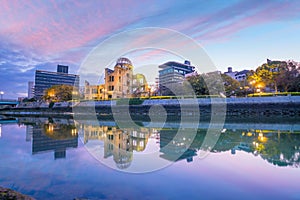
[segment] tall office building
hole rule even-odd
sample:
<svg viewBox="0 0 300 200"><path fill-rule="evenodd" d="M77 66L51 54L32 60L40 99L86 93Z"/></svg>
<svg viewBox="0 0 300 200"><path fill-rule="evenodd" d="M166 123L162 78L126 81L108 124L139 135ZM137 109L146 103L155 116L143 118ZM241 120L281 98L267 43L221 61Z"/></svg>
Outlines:
<svg viewBox="0 0 300 200"><path fill-rule="evenodd" d="M57 72L60 73L64 73L68 74L68 66L60 65L58 65L57 68Z"/></svg>
<svg viewBox="0 0 300 200"><path fill-rule="evenodd" d="M29 81L28 84L28 99L30 99L34 97L34 82L33 81Z"/></svg>
<svg viewBox="0 0 300 200"><path fill-rule="evenodd" d="M195 72L195 67L191 65L189 61L185 61L184 63L180 63L172 61L171 61L158 66L162 69L159 72L159 86L161 95L174 95L182 86L183 82L185 79L185 75Z"/></svg>
<svg viewBox="0 0 300 200"><path fill-rule="evenodd" d="M35 76L35 80L34 95L36 99L40 99L44 95L44 91L54 85L70 85L79 88L79 75L69 74L68 73L68 66L58 65L57 70L57 72L41 71L43 70L36 70Z"/></svg>

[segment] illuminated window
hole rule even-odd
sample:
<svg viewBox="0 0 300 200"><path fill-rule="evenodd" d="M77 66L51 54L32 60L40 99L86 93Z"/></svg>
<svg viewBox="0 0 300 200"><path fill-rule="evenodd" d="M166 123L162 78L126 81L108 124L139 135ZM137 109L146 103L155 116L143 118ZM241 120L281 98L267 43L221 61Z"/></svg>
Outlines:
<svg viewBox="0 0 300 200"><path fill-rule="evenodd" d="M139 144L140 147L144 147L144 141L140 141Z"/></svg>
<svg viewBox="0 0 300 200"><path fill-rule="evenodd" d="M133 133L133 137L137 137L137 131L133 131L132 135Z"/></svg>

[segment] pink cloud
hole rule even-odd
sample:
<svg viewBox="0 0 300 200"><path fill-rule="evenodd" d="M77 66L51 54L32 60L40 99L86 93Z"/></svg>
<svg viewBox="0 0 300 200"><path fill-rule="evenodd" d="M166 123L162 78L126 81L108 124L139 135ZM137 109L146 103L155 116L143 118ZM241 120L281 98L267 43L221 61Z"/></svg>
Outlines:
<svg viewBox="0 0 300 200"><path fill-rule="evenodd" d="M105 2L87 2L78 1L62 3L58 4L55 0L48 4L39 2L37 6L34 2L23 2L5 1L0 14L1 18L0 22L2 29L0 34L22 46L46 54L51 54L61 52L80 47L118 30L139 19L133 10L137 8L134 3L130 6L131 1L125 3L121 1Z"/></svg>
<svg viewBox="0 0 300 200"><path fill-rule="evenodd" d="M298 7L294 7L294 5L290 3L279 3L281 4L276 4L270 5L266 7L263 9L232 22L224 26L218 28L212 31L199 36L198 39L210 40L214 38L223 38L231 35L237 32L250 27L267 23L284 20L284 19L292 17L296 14L299 13L300 9ZM285 12L284 10L288 11L289 12Z"/></svg>

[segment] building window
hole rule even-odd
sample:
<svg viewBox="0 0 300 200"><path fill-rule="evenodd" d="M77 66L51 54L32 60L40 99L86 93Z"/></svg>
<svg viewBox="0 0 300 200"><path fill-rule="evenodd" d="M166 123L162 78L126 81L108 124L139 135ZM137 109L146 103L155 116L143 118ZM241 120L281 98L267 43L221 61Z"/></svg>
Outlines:
<svg viewBox="0 0 300 200"><path fill-rule="evenodd" d="M109 76L109 82L114 82L114 76Z"/></svg>
<svg viewBox="0 0 300 200"><path fill-rule="evenodd" d="M97 89L92 89L92 93L95 94L97 94Z"/></svg>
<svg viewBox="0 0 300 200"><path fill-rule="evenodd" d="M121 82L121 76L119 76L119 82Z"/></svg>
<svg viewBox="0 0 300 200"><path fill-rule="evenodd" d="M114 90L114 86L109 86L108 89L109 91L113 91Z"/></svg>
<svg viewBox="0 0 300 200"><path fill-rule="evenodd" d="M133 137L137 137L137 131L133 131L132 133Z"/></svg>
<svg viewBox="0 0 300 200"><path fill-rule="evenodd" d="M144 141L140 141L139 144L140 147L144 147Z"/></svg>
<svg viewBox="0 0 300 200"><path fill-rule="evenodd" d="M121 91L121 86L119 86L119 91Z"/></svg>
<svg viewBox="0 0 300 200"><path fill-rule="evenodd" d="M111 140L113 140L113 135L108 135L108 139Z"/></svg>

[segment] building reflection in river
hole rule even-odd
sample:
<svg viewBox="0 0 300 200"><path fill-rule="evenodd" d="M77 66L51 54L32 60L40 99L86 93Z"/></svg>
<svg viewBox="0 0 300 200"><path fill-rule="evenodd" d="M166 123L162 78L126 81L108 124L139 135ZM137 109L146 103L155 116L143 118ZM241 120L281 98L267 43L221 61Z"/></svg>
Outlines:
<svg viewBox="0 0 300 200"><path fill-rule="evenodd" d="M287 166L300 167L300 132L295 130L259 130L251 129L249 130L228 130L223 134L221 136L216 146L214 147L213 152L220 152L227 151L230 149L232 154L236 154L236 151L241 151L251 153L256 156L259 156L263 159L274 165L279 166Z"/></svg>
<svg viewBox="0 0 300 200"><path fill-rule="evenodd" d="M98 125L80 124L78 125L82 139L85 145L92 140L102 141L104 150L103 159L112 158L118 168L124 169L129 167L134 157L134 152L141 152L145 151L150 139L155 139L159 145L160 157L169 161L177 161L185 159L190 163L200 150L209 150L202 144L207 134L206 124L201 125L205 128L198 129L195 137L189 137L189 128L178 134L178 129L171 127L165 127L161 129L141 127L137 129L129 128L119 129L113 122L104 122L112 124L100 126ZM234 155L239 151L249 153L260 157L273 165L300 167L300 125L296 124L276 124L275 129L273 124L243 125L234 123L232 124L226 124L215 146L210 150L212 153L229 152ZM35 118L19 119L19 124L23 124L27 125L26 134L26 141L30 141L32 136L32 154L35 154L50 151L54 151L54 159L66 157L66 149L71 148L76 148L78 145L78 135L73 120L66 120L62 119L54 120ZM174 127L178 126L174 123ZM252 129L253 125L256 129ZM262 127L265 129L258 129Z"/></svg>
<svg viewBox="0 0 300 200"><path fill-rule="evenodd" d="M150 128L143 128L136 129L130 128L124 129L120 129L116 127L106 126L102 126L84 125L82 126L83 132L83 140L85 145L91 140L99 140L104 142L104 158L108 158L112 156L114 161L119 169L124 169L129 167L132 161L133 157L133 151L140 152L144 151L148 142L150 135L156 133L156 129Z"/></svg>
<svg viewBox="0 0 300 200"><path fill-rule="evenodd" d="M178 133L178 129L172 128L164 128L159 130L151 128L141 128L138 130L128 128L121 130L114 126L99 126L83 125L84 137L84 143L88 143L89 140L100 140L104 142L104 158L112 157L118 168L124 169L129 167L134 158L134 152L141 152L145 150L149 137L156 135L160 149L160 157L169 161L174 161L185 160L188 162L192 162L194 158L200 150L208 151L207 147L202 145L206 135L207 129L198 129L196 137L189 137L188 128L182 133ZM229 152L234 155L238 151L248 152L255 156L259 156L270 163L280 166L291 166L298 167L300 162L300 134L295 132L275 130L264 130L254 129L244 130L224 129L217 143L211 150L212 153Z"/></svg>
<svg viewBox="0 0 300 200"><path fill-rule="evenodd" d="M71 148L77 148L78 144L78 136L77 131L74 124L61 124L55 123L48 122L44 123L40 123L32 125L27 125L26 137L26 141L30 140L29 138L32 133L32 154L43 153L43 152L54 151L54 158L57 159L66 157L66 149Z"/></svg>
<svg viewBox="0 0 300 200"><path fill-rule="evenodd" d="M161 153L160 157L170 161L177 161L181 160L186 159L187 162L191 162L193 161L193 157L197 155L196 153L196 149L191 147L191 144L194 138L194 135L188 134L190 132L189 129L186 129L184 134L182 134L178 133L178 129L163 129L161 130L160 131L160 151L162 154Z"/></svg>

